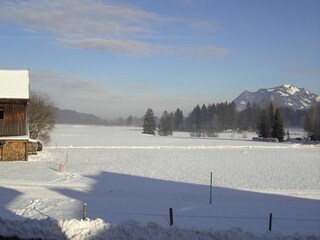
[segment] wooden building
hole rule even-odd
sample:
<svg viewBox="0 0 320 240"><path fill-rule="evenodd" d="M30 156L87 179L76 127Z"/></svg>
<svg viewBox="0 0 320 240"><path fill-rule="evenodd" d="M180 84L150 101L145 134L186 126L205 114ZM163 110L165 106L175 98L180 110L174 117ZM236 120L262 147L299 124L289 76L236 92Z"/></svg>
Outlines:
<svg viewBox="0 0 320 240"><path fill-rule="evenodd" d="M27 161L28 157L28 142L29 138L27 108L28 108L29 94L29 70L0 70L0 161L18 161L20 160Z"/></svg>

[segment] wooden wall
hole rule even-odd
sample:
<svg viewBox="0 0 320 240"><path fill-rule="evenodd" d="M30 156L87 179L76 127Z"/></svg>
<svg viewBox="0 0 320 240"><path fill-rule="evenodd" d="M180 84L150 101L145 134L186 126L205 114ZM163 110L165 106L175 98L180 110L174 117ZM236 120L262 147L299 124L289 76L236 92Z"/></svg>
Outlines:
<svg viewBox="0 0 320 240"><path fill-rule="evenodd" d="M4 142L6 143L0 146L0 161L27 161L28 157L28 142L26 141L11 141L9 140Z"/></svg>
<svg viewBox="0 0 320 240"><path fill-rule="evenodd" d="M3 111L3 119L0 119L0 136L12 136L27 135L27 127L26 129L27 121L27 103L21 101L17 102L13 101L11 102L7 101L7 102L0 101L0 111L4 110Z"/></svg>

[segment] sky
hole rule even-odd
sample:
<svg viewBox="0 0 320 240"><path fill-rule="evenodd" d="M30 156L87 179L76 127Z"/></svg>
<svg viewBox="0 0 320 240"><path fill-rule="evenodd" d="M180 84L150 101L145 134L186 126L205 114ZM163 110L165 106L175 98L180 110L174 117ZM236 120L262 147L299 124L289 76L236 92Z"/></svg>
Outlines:
<svg viewBox="0 0 320 240"><path fill-rule="evenodd" d="M180 107L186 116L197 104L208 104L233 100L245 90L256 91L261 88L268 88L289 84L304 88L316 94L320 95L320 0L165 0L0 0L0 69L30 69L31 90L45 92L54 100L58 107L97 115L109 119L131 115L140 117L151 107L159 117L164 110L173 111Z"/></svg>

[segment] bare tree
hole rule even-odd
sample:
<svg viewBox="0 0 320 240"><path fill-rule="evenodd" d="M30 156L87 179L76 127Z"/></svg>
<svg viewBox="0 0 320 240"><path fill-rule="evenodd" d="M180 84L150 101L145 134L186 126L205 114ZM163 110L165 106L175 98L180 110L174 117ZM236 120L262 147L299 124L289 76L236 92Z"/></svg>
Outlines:
<svg viewBox="0 0 320 240"><path fill-rule="evenodd" d="M47 95L43 93L39 92L31 91L30 95L30 99L28 108L29 124L29 131L31 139L38 139L46 143L50 142L50 132L53 130L55 122L55 104L53 100Z"/></svg>

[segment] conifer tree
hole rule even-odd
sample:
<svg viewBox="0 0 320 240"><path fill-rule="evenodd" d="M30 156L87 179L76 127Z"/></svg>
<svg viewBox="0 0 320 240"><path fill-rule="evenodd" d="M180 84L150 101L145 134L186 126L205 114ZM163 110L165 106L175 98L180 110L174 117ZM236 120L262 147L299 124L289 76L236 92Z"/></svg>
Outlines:
<svg viewBox="0 0 320 240"><path fill-rule="evenodd" d="M200 133L200 120L201 110L199 105L197 105L193 110L189 116L188 121L188 126L190 133L191 136L198 136Z"/></svg>
<svg viewBox="0 0 320 240"><path fill-rule="evenodd" d="M304 128L308 133L309 137L314 140L320 140L320 102L316 102L306 113L306 114L304 122Z"/></svg>
<svg viewBox="0 0 320 240"><path fill-rule="evenodd" d="M269 113L271 112L266 109L264 109L261 114L260 116L259 131L259 137L268 138L270 138L272 133L272 124L271 119Z"/></svg>
<svg viewBox="0 0 320 240"><path fill-rule="evenodd" d="M149 107L144 116L143 127L143 132L144 134L148 134L155 135L156 125L156 123L153 111L152 108L151 110Z"/></svg>
<svg viewBox="0 0 320 240"><path fill-rule="evenodd" d="M270 102L268 106L267 106L269 113L268 113L271 120L271 125L273 128L273 122L275 113L275 109L276 109L273 102Z"/></svg>
<svg viewBox="0 0 320 240"><path fill-rule="evenodd" d="M259 129L259 136L265 138L277 138L281 143L284 139L284 135L283 122L280 112L279 108L274 107L273 103L270 103L262 112L260 116Z"/></svg>
<svg viewBox="0 0 320 240"><path fill-rule="evenodd" d="M182 110L181 110L178 108L175 113L174 118L174 130L178 130L179 131L183 130L183 121L184 119Z"/></svg>
<svg viewBox="0 0 320 240"><path fill-rule="evenodd" d="M165 136L172 135L172 129L173 125L172 124L172 120L169 113L166 111L164 111L162 116L160 120L159 128L158 133L161 136Z"/></svg>
<svg viewBox="0 0 320 240"><path fill-rule="evenodd" d="M281 118L280 110L277 108L276 107L273 119L272 137L275 138L276 138L280 141L278 142L283 142L285 133L284 132L282 117Z"/></svg>
<svg viewBox="0 0 320 240"><path fill-rule="evenodd" d="M200 131L203 136L205 136L206 130L207 132L208 123L208 119L207 108L205 104L203 104L200 111Z"/></svg>
<svg viewBox="0 0 320 240"><path fill-rule="evenodd" d="M131 126L133 123L133 118L131 114L127 119L126 122L127 126Z"/></svg>

